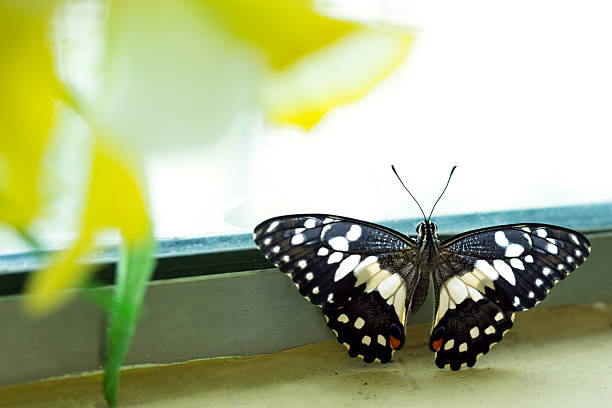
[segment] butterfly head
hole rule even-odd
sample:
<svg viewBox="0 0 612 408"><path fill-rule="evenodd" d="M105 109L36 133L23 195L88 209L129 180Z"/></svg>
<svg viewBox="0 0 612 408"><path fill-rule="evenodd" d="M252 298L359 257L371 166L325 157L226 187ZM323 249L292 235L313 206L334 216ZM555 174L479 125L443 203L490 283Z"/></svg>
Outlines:
<svg viewBox="0 0 612 408"><path fill-rule="evenodd" d="M437 225L433 222L427 219L425 219L418 224L416 230L418 235L416 240L418 251L417 257L415 260L417 264L428 264L436 255L439 249L439 241L437 235Z"/></svg>
<svg viewBox="0 0 612 408"><path fill-rule="evenodd" d="M433 241L437 239L437 233L438 229L437 225L433 222L429 220L423 220L417 225L416 230L418 237L419 242Z"/></svg>

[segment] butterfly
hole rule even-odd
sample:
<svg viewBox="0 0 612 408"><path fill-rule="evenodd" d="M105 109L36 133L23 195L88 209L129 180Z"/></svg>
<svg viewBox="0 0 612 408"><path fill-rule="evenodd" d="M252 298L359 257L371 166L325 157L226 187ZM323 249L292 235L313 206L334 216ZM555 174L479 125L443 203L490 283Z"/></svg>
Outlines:
<svg viewBox="0 0 612 408"><path fill-rule="evenodd" d="M290 277L301 294L312 303L321 307L327 324L352 357L360 357L366 362L378 361L384 363L391 360L393 352L404 346L407 315L416 313L425 301L431 279L435 296L435 314L428 345L435 354L435 364L440 368L449 367L455 371L464 366L472 367L478 358L488 352L512 328L516 312L530 309L543 300L552 287L583 263L590 252L590 243L586 237L574 230L552 225L531 223L511 224L483 228L461 233L442 242L437 237L438 226L430 220L433 211L417 225L415 239L377 224L346 217L324 214L298 214L275 217L261 223L254 229L254 240L265 257Z"/></svg>

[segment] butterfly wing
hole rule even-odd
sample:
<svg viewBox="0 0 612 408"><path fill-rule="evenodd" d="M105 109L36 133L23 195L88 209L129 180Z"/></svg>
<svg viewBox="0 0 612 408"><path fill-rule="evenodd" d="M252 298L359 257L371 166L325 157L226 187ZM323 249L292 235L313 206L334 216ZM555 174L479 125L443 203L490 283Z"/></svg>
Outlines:
<svg viewBox="0 0 612 408"><path fill-rule="evenodd" d="M575 231L556 226L541 224L514 224L482 229L466 232L441 243L439 269L435 272L436 304L436 314L429 347L436 352L436 364L441 368L449 365L455 371L463 365L473 366L477 358L488 351L512 326L515 312L529 309L543 299L555 283L563 279L585 261L590 251L590 244L587 238Z"/></svg>
<svg viewBox="0 0 612 408"><path fill-rule="evenodd" d="M328 325L335 333L339 342L347 347L351 356L360 356L369 362L378 359L384 362L389 361L392 351L403 346L407 291L403 276L415 276L413 263L414 241L398 232L373 224L349 218L320 214L306 214L276 217L263 222L255 228L254 240L266 258L291 278L301 294L312 303L322 307Z"/></svg>

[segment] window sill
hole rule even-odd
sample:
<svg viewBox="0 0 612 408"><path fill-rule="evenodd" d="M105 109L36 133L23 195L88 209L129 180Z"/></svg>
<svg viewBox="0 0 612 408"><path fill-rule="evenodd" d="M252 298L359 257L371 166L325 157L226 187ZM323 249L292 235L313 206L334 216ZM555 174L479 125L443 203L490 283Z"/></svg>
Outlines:
<svg viewBox="0 0 612 408"><path fill-rule="evenodd" d="M249 233L235 236L213 237L190 240L161 241L158 253L158 266L145 298L145 314L138 327L126 364L171 363L209 357L270 353L305 344L331 339L332 335L326 327L319 311L299 296L290 280L271 267L255 248ZM0 297L0 319L3 323L5 336L0 337L0 349L9 350L0 357L0 386L54 376L100 369L103 359L105 323L103 314L80 298L49 318L41 321L31 321L21 315L19 292L27 275L39 261L37 257L19 256L0 258L0 287L3 295L15 295ZM442 217L436 219L444 236L476 227L513 222L539 222L563 225L587 234L594 248L588 261L575 273L555 288L540 307L590 303L598 301L612 302L612 275L609 271L612 253L612 203L582 206ZM94 255L93 261L103 264L99 277L112 283L114 255L111 250ZM432 316L432 294L416 316L409 316L409 324L430 323ZM399 220L382 223L411 235L418 220ZM108 287L95 290L105 291Z"/></svg>

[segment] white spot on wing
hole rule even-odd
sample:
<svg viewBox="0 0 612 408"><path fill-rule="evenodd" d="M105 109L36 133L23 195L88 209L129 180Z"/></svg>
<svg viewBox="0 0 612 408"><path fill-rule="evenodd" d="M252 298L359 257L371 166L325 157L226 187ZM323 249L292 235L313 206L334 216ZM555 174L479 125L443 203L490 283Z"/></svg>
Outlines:
<svg viewBox="0 0 612 408"><path fill-rule="evenodd" d="M516 257L520 255L524 252L524 248L522 245L516 244L510 244L506 249L505 253L505 257Z"/></svg>
<svg viewBox="0 0 612 408"><path fill-rule="evenodd" d="M396 293L393 300L393 305L397 315L398 315L400 322L404 322L405 318L406 300L406 285L402 284Z"/></svg>
<svg viewBox="0 0 612 408"><path fill-rule="evenodd" d="M478 260L475 264L476 268L483 272L487 277L493 281L497 279L499 275L495 268L488 262L484 260Z"/></svg>
<svg viewBox="0 0 612 408"><path fill-rule="evenodd" d="M537 278L535 281L535 285L539 287L540 286L542 286L543 282L541 279Z"/></svg>
<svg viewBox="0 0 612 408"><path fill-rule="evenodd" d="M329 240L329 244L332 248L333 249L337 251L341 251L345 252L348 251L349 245L348 241L345 237L339 236L338 236Z"/></svg>
<svg viewBox="0 0 612 408"><path fill-rule="evenodd" d="M311 218L310 218L306 220L304 224L304 227L308 229L313 228L316 226L316 220Z"/></svg>
<svg viewBox="0 0 612 408"><path fill-rule="evenodd" d="M546 251L547 251L552 254L556 254L558 253L558 249L557 246L551 243L547 243L546 246Z"/></svg>
<svg viewBox="0 0 612 408"><path fill-rule="evenodd" d="M442 318L449 308L449 303L450 301L446 287L443 285L440 291L440 297L438 310L437 310L435 318L435 323L434 325Z"/></svg>
<svg viewBox="0 0 612 408"><path fill-rule="evenodd" d="M305 269L307 265L307 261L305 260L301 260L298 262L298 266L302 269Z"/></svg>
<svg viewBox="0 0 612 408"><path fill-rule="evenodd" d="M292 236L291 243L293 245L298 245L303 243L304 241L304 235L300 234L299 234Z"/></svg>
<svg viewBox="0 0 612 408"><path fill-rule="evenodd" d="M327 302L329 303L333 303L333 293L329 293L327 298Z"/></svg>
<svg viewBox="0 0 612 408"><path fill-rule="evenodd" d="M264 246L265 245L269 245L271 242L271 238L269 237L267 238L263 241Z"/></svg>
<svg viewBox="0 0 612 408"><path fill-rule="evenodd" d="M495 242L500 246L504 247L508 246L509 242L504 232L502 231L496 231L494 235L495 239Z"/></svg>
<svg viewBox="0 0 612 408"><path fill-rule="evenodd" d="M276 246L271 250L275 253L276 253L280 252L280 246Z"/></svg>
<svg viewBox="0 0 612 408"><path fill-rule="evenodd" d="M453 348L454 344L454 339L451 339L447 341L446 342L444 345L444 350L449 350Z"/></svg>
<svg viewBox="0 0 612 408"><path fill-rule="evenodd" d="M487 286L494 290L494 286L493 281L480 270L476 268L470 273L463 276L469 275L473 275L476 279L480 281L482 285L482 290L480 286L477 286L477 289L484 293L484 286Z"/></svg>
<svg viewBox="0 0 612 408"><path fill-rule="evenodd" d="M329 254L329 250L326 247L322 247L318 249L317 255L321 256L325 256Z"/></svg>
<svg viewBox="0 0 612 408"><path fill-rule="evenodd" d="M464 282L462 282L458 277L454 276L447 281L444 285L447 289L450 296L456 304L461 303L464 299L468 297L468 292L467 287Z"/></svg>
<svg viewBox="0 0 612 408"><path fill-rule="evenodd" d="M580 243L575 234L571 234L570 235L569 234L571 241L577 245L581 244Z"/></svg>
<svg viewBox="0 0 612 408"><path fill-rule="evenodd" d="M486 277L481 274L477 274L476 271L473 271L460 276L458 277L467 284L469 289L470 286L475 288L479 291L484 292L485 285L485 281L492 282Z"/></svg>
<svg viewBox="0 0 612 408"><path fill-rule="evenodd" d="M468 350L468 346L466 342L462 343L459 347L459 352L464 352Z"/></svg>
<svg viewBox="0 0 612 408"><path fill-rule="evenodd" d="M354 326L355 328L360 329L365 325L365 320L363 318L359 317L355 320Z"/></svg>
<svg viewBox="0 0 612 408"><path fill-rule="evenodd" d="M328 257L327 264L331 264L340 262L342 260L343 256L344 255L340 252L334 252Z"/></svg>
<svg viewBox="0 0 612 408"><path fill-rule="evenodd" d="M348 316L346 314L342 314L338 316L337 320L342 323L348 323L349 321Z"/></svg>
<svg viewBox="0 0 612 408"><path fill-rule="evenodd" d="M402 278L398 274L394 274L389 277L381 282L378 286L377 289L381 296L385 299L387 299L397 291L403 282Z"/></svg>
<svg viewBox="0 0 612 408"><path fill-rule="evenodd" d="M368 293L377 288L380 283L392 275L386 270L382 269L380 271L367 281L366 285L365 292Z"/></svg>
<svg viewBox="0 0 612 408"><path fill-rule="evenodd" d="M337 282L343 278L348 274L354 270L354 269L359 263L361 259L361 255L353 254L348 257L341 262L339 266L334 275L334 281Z"/></svg>
<svg viewBox="0 0 612 408"><path fill-rule="evenodd" d="M517 258L511 258L510 261L511 266L515 268L516 269L523 270L525 269L524 266L523 262L519 259Z"/></svg>
<svg viewBox="0 0 612 408"><path fill-rule="evenodd" d="M490 325L484 331L484 333L490 335L490 334L494 334L495 332L496 331L494 326Z"/></svg>
<svg viewBox="0 0 612 408"><path fill-rule="evenodd" d="M385 346L386 346L386 338L380 334L377 337L377 341L380 345Z"/></svg>
<svg viewBox="0 0 612 408"><path fill-rule="evenodd" d="M470 336L474 339L476 339L479 335L480 332L478 327L476 326L474 326L470 331Z"/></svg>
<svg viewBox="0 0 612 408"><path fill-rule="evenodd" d="M528 263L533 263L534 261L533 257L531 256L533 255L528 255L524 257L524 261Z"/></svg>
<svg viewBox="0 0 612 408"><path fill-rule="evenodd" d="M513 306L516 307L520 305L520 300L516 295L513 300Z"/></svg>
<svg viewBox="0 0 612 408"><path fill-rule="evenodd" d="M308 281L312 280L314 277L313 273L312 272L308 272L305 276Z"/></svg>
<svg viewBox="0 0 612 408"><path fill-rule="evenodd" d="M546 230L542 229L537 229L536 232L537 236L543 238L544 238L548 235L547 234Z"/></svg>
<svg viewBox="0 0 612 408"><path fill-rule="evenodd" d="M504 317L502 313L500 312L499 312L495 315L494 319L499 322L499 321L503 320Z"/></svg>
<svg viewBox="0 0 612 408"><path fill-rule="evenodd" d="M372 278L376 274L380 271L380 266L377 261L378 261L378 257L374 256L367 256L354 270L354 274L357 279L355 286L358 286Z"/></svg>
<svg viewBox="0 0 612 408"><path fill-rule="evenodd" d="M367 335L364 335L362 339L362 343L365 345L370 345L371 343L371 337Z"/></svg>
<svg viewBox="0 0 612 408"><path fill-rule="evenodd" d="M466 286L468 291L469 297L476 302L483 298L482 294L477 290L469 286Z"/></svg>
<svg viewBox="0 0 612 408"><path fill-rule="evenodd" d="M347 231L346 238L350 241L354 241L358 239L361 235L362 234L362 230L360 226L355 224L354 225L353 224L348 232Z"/></svg>
<svg viewBox="0 0 612 408"><path fill-rule="evenodd" d="M278 220L273 222L272 222L267 229L266 232L270 232L274 230L280 223Z"/></svg>
<svg viewBox="0 0 612 408"><path fill-rule="evenodd" d="M507 263L502 260L497 259L493 261L493 265L498 273L507 281L513 285L516 285L516 282L514 274L511 268Z"/></svg>

